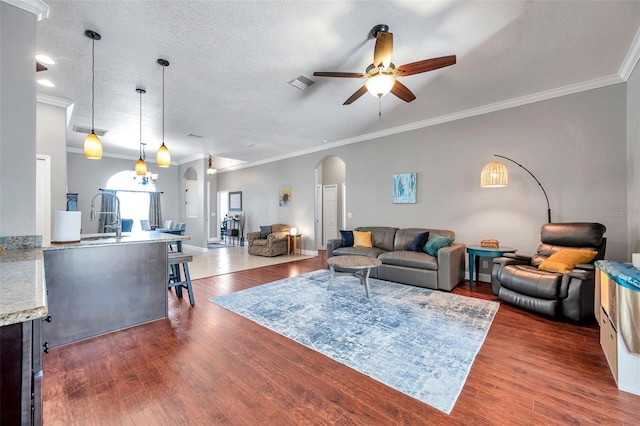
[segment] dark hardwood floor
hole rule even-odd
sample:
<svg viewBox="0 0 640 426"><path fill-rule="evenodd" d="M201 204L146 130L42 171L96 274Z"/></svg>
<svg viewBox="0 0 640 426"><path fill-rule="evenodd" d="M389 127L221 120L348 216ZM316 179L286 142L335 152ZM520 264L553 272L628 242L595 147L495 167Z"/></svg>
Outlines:
<svg viewBox="0 0 640 426"><path fill-rule="evenodd" d="M326 267L323 253L316 258L193 281L197 305L190 307L188 298L176 299L174 292L170 296L169 318L55 349L44 355L44 425L205 425L224 424L251 425L355 424L359 425L422 424L579 424L636 425L640 418L640 397L617 390L599 344L597 324L582 326L554 321L504 305L499 310L451 415L443 413L209 302L208 298ZM495 300L487 283L481 283L471 290L466 280L454 290L456 294Z"/></svg>

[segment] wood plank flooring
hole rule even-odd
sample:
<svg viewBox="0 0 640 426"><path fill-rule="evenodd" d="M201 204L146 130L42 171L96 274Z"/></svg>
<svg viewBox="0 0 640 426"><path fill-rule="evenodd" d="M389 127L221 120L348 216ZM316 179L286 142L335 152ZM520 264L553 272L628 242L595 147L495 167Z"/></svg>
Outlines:
<svg viewBox="0 0 640 426"><path fill-rule="evenodd" d="M599 344L598 329L596 323L580 326L551 320L502 304L450 416L209 302L209 298L326 267L325 254L316 258L202 279L194 281L196 305L191 308L186 297L181 300L170 294L169 318L81 342L52 349L44 358L44 425L51 425L380 425L521 424L528 425L579 424L636 425L640 416L640 397L617 390ZM494 300L488 283L480 283L470 290L466 280L453 291L462 295Z"/></svg>

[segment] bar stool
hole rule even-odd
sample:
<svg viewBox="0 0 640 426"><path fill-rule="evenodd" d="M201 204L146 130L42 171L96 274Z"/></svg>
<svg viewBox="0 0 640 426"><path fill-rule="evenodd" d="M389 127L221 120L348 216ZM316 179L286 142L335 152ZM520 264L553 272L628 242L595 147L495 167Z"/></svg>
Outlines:
<svg viewBox="0 0 640 426"><path fill-rule="evenodd" d="M175 288L176 295L180 298L182 297L182 289L185 288L188 292L191 306L193 306L195 302L189 271L188 265L193 259L192 255L186 255L180 252L168 253L168 288ZM182 265L185 278L184 282L181 278L180 269L180 265Z"/></svg>

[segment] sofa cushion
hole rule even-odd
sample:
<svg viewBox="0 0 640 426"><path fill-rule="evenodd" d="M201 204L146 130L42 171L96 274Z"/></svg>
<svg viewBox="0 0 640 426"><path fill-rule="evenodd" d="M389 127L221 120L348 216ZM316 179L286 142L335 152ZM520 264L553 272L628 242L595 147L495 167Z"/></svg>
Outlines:
<svg viewBox="0 0 640 426"><path fill-rule="evenodd" d="M597 251L573 249L561 249L550 256L539 265L537 269L552 272L564 273L573 269L576 265L590 262L592 260L596 257Z"/></svg>
<svg viewBox="0 0 640 426"><path fill-rule="evenodd" d="M399 228L389 227L358 227L353 230L356 231L371 231L372 246L380 248L386 251L390 251L394 250L394 240L396 232Z"/></svg>
<svg viewBox="0 0 640 426"><path fill-rule="evenodd" d="M409 245L407 249L409 251L419 252L423 252L423 249L429 238L429 232L422 232L424 233L419 233L415 235L415 236Z"/></svg>
<svg viewBox="0 0 640 426"><path fill-rule="evenodd" d="M386 252L380 248L374 247L367 248L363 247L355 247L341 247L333 251L333 255L357 255L366 256L374 258L378 258L378 256Z"/></svg>
<svg viewBox="0 0 640 426"><path fill-rule="evenodd" d="M259 239L253 240L253 245L260 246L267 246L268 244L268 239L266 238L262 239Z"/></svg>
<svg viewBox="0 0 640 426"><path fill-rule="evenodd" d="M453 243L454 239L453 237L449 237L441 236L437 234L432 234L429 240L424 247L424 252L432 256L437 256L437 253L441 248L449 246Z"/></svg>
<svg viewBox="0 0 640 426"><path fill-rule="evenodd" d="M501 286L520 294L543 299L551 300L559 298L562 281L562 274L550 272L540 271L535 267L527 265L508 265L498 272L498 276Z"/></svg>
<svg viewBox="0 0 640 426"><path fill-rule="evenodd" d="M354 244L354 236L353 231L347 230L340 230L341 238L341 245L342 247L346 247L353 246Z"/></svg>
<svg viewBox="0 0 640 426"><path fill-rule="evenodd" d="M272 227L270 226L260 226L260 239L267 239L268 235L272 232Z"/></svg>
<svg viewBox="0 0 640 426"><path fill-rule="evenodd" d="M386 252L379 255L378 258L383 264L408 267L419 269L432 270L438 270L438 265L437 258L428 254L422 252L404 251L395 251L391 252Z"/></svg>
<svg viewBox="0 0 640 426"><path fill-rule="evenodd" d="M371 232L369 231L355 231L353 232L354 236L354 241L353 246L356 247L364 247L368 248L374 246L372 245Z"/></svg>
<svg viewBox="0 0 640 426"><path fill-rule="evenodd" d="M417 234L429 232L430 237L435 234L442 236L446 236L455 237L455 233L453 231L432 229L426 228L403 228L397 230L394 237L393 246L392 250L397 251L408 250L409 245Z"/></svg>

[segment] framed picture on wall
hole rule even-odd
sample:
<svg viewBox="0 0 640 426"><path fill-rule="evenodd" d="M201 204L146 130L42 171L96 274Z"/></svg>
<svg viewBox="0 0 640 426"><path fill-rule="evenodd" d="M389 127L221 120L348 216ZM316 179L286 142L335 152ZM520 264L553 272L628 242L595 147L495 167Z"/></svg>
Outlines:
<svg viewBox="0 0 640 426"><path fill-rule="evenodd" d="M242 209L242 192L240 191L236 191L234 192L229 192L229 211L241 211Z"/></svg>
<svg viewBox="0 0 640 426"><path fill-rule="evenodd" d="M287 186L283 186L279 188L279 206L282 207L289 207L291 204L291 188L288 184Z"/></svg>
<svg viewBox="0 0 640 426"><path fill-rule="evenodd" d="M416 173L410 172L411 173L394 174L392 177L392 201L394 204L405 203L416 203Z"/></svg>

